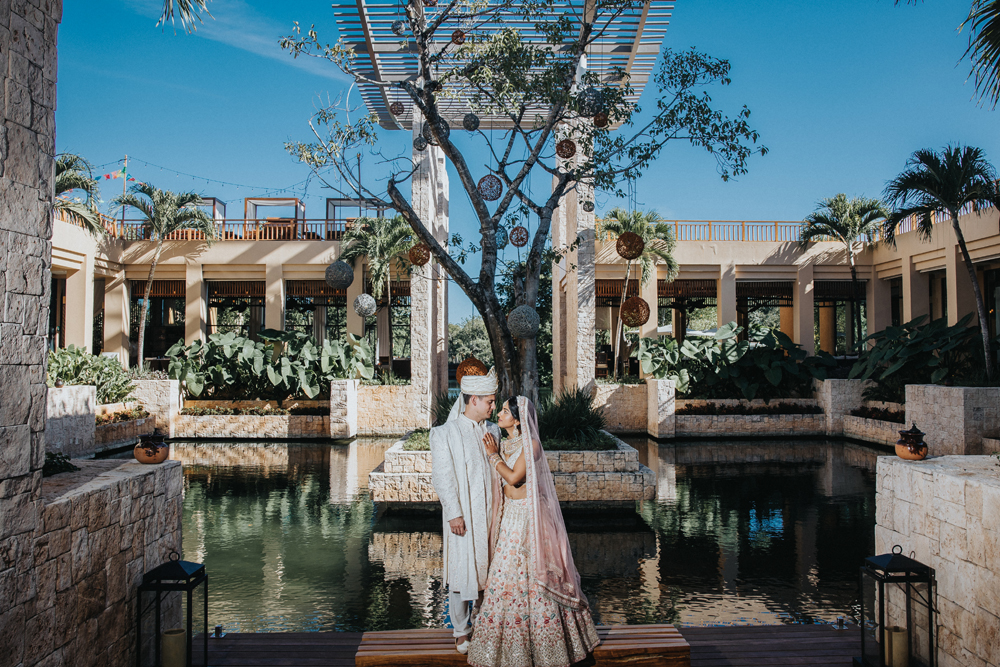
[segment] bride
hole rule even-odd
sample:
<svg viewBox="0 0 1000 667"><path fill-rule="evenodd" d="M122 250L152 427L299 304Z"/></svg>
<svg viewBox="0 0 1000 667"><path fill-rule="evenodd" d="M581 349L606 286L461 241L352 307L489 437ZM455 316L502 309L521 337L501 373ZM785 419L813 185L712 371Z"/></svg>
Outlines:
<svg viewBox="0 0 1000 667"><path fill-rule="evenodd" d="M490 543L491 561L483 602L475 622L468 662L476 667L564 667L584 659L600 643L574 563L548 462L539 439L535 406L524 396L506 402L498 415L498 424L508 435L499 443L488 433L483 442L491 466L499 473L494 478Z"/></svg>

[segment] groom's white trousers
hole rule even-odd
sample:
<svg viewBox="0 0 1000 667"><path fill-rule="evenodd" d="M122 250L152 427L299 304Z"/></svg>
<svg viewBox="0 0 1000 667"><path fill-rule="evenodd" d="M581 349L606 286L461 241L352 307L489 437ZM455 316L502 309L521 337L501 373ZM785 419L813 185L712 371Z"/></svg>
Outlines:
<svg viewBox="0 0 1000 667"><path fill-rule="evenodd" d="M462 597L461 593L453 592L449 590L448 598L449 602L449 611L454 630L452 635L457 638L471 634L471 601L461 599Z"/></svg>

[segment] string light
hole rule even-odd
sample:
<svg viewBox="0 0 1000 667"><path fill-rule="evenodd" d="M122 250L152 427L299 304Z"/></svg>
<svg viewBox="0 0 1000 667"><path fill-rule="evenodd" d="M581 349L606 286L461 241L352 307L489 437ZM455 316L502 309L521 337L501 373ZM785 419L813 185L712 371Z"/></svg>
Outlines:
<svg viewBox="0 0 1000 667"><path fill-rule="evenodd" d="M256 190L263 191L264 194L273 193L286 193L299 194L300 190L300 186L306 186L302 189L304 197L311 179L311 175L304 180L290 186L281 188L258 186L225 181L192 174L180 171L150 162L130 155L129 160L141 163L147 167L156 168L173 174L177 177L183 176L191 178L195 180L204 180L206 184L213 184L234 187L238 190L245 188L249 190ZM124 161L122 160L108 164L118 164Z"/></svg>

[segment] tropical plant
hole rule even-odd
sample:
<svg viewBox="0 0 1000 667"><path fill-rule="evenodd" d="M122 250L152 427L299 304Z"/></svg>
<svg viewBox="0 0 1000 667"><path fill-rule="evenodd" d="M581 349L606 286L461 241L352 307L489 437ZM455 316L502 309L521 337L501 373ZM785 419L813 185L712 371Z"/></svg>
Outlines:
<svg viewBox="0 0 1000 667"><path fill-rule="evenodd" d="M969 275L976 303L987 377L992 384L995 376L995 366L991 348L986 307L974 264L970 256L959 219L963 212L979 212L991 207L1000 209L1000 186L995 169L986 159L982 150L977 147L948 145L939 153L929 149L918 150L909 158L906 169L888 184L884 196L896 209L883 225L883 234L886 242L894 246L896 227L902 220L912 217L922 238L929 241L932 236L935 214L945 214L949 217Z"/></svg>
<svg viewBox="0 0 1000 667"><path fill-rule="evenodd" d="M394 264L397 271L405 270L408 264L403 258L414 244L412 231L402 216L397 215L390 218L384 217L362 217L355 220L345 232L341 242L342 249L340 259L354 267L358 260L367 259L372 292L375 299L381 299L384 292L389 322L389 330L392 331L391 280ZM393 358L391 335L389 354L391 370Z"/></svg>
<svg viewBox="0 0 1000 667"><path fill-rule="evenodd" d="M977 334L976 328L968 326L972 317L970 313L954 326L948 326L945 317L925 324L926 316L921 316L902 325L889 327L868 337L873 344L863 351L848 375L853 379L870 380L871 384L863 391L866 399L901 403L905 402L905 385L910 384L943 384L948 383L981 384L984 366L979 346L973 344Z"/></svg>
<svg viewBox="0 0 1000 667"><path fill-rule="evenodd" d="M460 362L471 356L480 360L488 367L493 365L493 359L488 336L485 325L481 317L474 317L470 316L457 324L449 324L448 355L453 362Z"/></svg>
<svg viewBox="0 0 1000 667"><path fill-rule="evenodd" d="M202 23L200 11L212 16L207 7L208 0L163 0L163 8L156 26L164 26L168 20L173 24L176 18L180 20L183 30L189 33L197 29L195 22Z"/></svg>
<svg viewBox="0 0 1000 667"><path fill-rule="evenodd" d="M814 241L835 239L844 245L850 267L854 304L854 343L858 346L864 337L862 329L860 304L861 298L857 276L856 255L866 244L870 245L875 243L883 221L889 217L889 211L879 199L861 197L848 199L846 194L840 193L834 197L822 200L815 211L805 218L800 234L800 245L805 246Z"/></svg>
<svg viewBox="0 0 1000 667"><path fill-rule="evenodd" d="M644 285L655 275L657 262L662 262L666 268L668 282L674 280L679 270L679 266L672 254L676 244L672 228L661 220L659 215L654 211L631 211L617 207L612 209L601 223L598 236L602 241L614 239L629 231L639 236L645 244L644 249L637 261L641 267L639 281L640 285ZM631 354L620 355L623 323L619 317L615 333L613 375L617 376L619 356L627 357ZM627 262L623 292L619 306L619 312L627 296L631 267L631 262Z"/></svg>
<svg viewBox="0 0 1000 667"><path fill-rule="evenodd" d="M434 236L432 219L402 193L401 186L414 176L414 156L408 153L386 160L388 176L378 188L365 183L355 156L377 144L379 118L374 112L344 120L346 111L331 105L318 111L310 122L311 139L286 143L288 152L311 168L324 183L346 196L362 197L401 214L444 271L469 298L486 322L503 395L538 396L537 346L534 339L513 338L495 288L504 236L497 229L515 211L522 208L538 222L522 257L527 267L519 305L536 306L541 270L550 247L553 214L570 195L585 205L597 189L625 197L624 183L638 179L669 141L686 141L709 152L722 179L745 173L750 155L767 151L755 145L759 134L749 126L749 111L744 106L732 118L713 108L708 86L730 84L730 63L697 52L664 50L658 70L649 78L651 103L640 110L629 78L586 66L586 54L596 53L605 35L627 21L641 21L642 2L598 2L564 11L547 0L437 3L433 12L425 12L423 0L401 2L401 19L412 65L401 77L375 79L352 42L322 40L316 29L298 27L280 43L294 57L325 58L359 85L378 87L384 97L411 105L417 130L425 127L432 153L416 162L447 160L471 204L480 238L477 279L462 267L459 253ZM505 129L497 133L480 130L469 141L453 142L447 129L457 113L473 112ZM497 200L486 200L477 185L487 173L500 182L488 189L499 193ZM569 133L575 149L573 158L557 158L554 148ZM461 46L451 44L451 34L460 23L468 32ZM539 172L544 172L552 187L530 189ZM589 122L596 112L607 116L607 122ZM469 100L465 109L456 108L455 100ZM553 250L564 254L568 248L561 245ZM412 188L416 197L427 188Z"/></svg>
<svg viewBox="0 0 1000 667"><path fill-rule="evenodd" d="M165 239L171 234L183 229L191 229L200 232L209 243L215 238L215 227L212 220L205 211L197 207L202 204L201 196L193 192L177 193L156 188L146 183L139 182L131 186L129 192L115 198L113 202L123 209L127 206L133 207L143 216L148 238L156 243L149 271L142 305L139 325L137 358L140 365L144 363L144 338L149 309L149 300L155 273Z"/></svg>
<svg viewBox="0 0 1000 667"><path fill-rule="evenodd" d="M45 460L42 470L42 476L47 477L61 473L78 471L80 469L72 463L68 455L54 452L45 452Z"/></svg>
<svg viewBox="0 0 1000 667"><path fill-rule="evenodd" d="M970 56L973 63L971 73L975 80L976 89L982 99L994 108L1000 101L1000 0L974 0L968 16L960 28L970 27L969 46L963 56Z"/></svg>
<svg viewBox="0 0 1000 667"><path fill-rule="evenodd" d="M85 349L70 346L49 352L47 370L47 385L53 388L58 378L68 385L95 385L97 402L103 404L123 402L130 397L134 387L134 383L128 372L116 359L88 353Z"/></svg>
<svg viewBox="0 0 1000 667"><path fill-rule="evenodd" d="M97 206L100 193L97 179L93 177L91 164L84 158L76 154L65 153L56 156L54 188L55 192L54 209L62 214L70 221L82 227L93 236L103 236L106 232ZM83 200L69 197L75 190L84 193Z"/></svg>
<svg viewBox="0 0 1000 667"><path fill-rule="evenodd" d="M601 409L595 406L591 390L575 386L564 390L555 397L542 403L539 407L538 416L538 428L543 444L559 440L570 441L582 444L599 439L599 432L605 428L605 419Z"/></svg>

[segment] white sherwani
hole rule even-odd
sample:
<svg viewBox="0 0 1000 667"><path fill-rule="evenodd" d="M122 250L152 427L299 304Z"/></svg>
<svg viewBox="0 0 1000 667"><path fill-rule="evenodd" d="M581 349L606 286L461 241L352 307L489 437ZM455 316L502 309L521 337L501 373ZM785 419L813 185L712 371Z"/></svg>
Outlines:
<svg viewBox="0 0 1000 667"><path fill-rule="evenodd" d="M482 443L484 434L489 431L499 440L500 433L497 426L485 420L479 425L461 413L457 418L430 430L430 446L432 454L432 482L442 504L444 581L452 590L460 592L463 600L475 600L485 587L489 565L489 527L493 471L489 466ZM448 521L463 516L466 526L465 536L452 534Z"/></svg>

